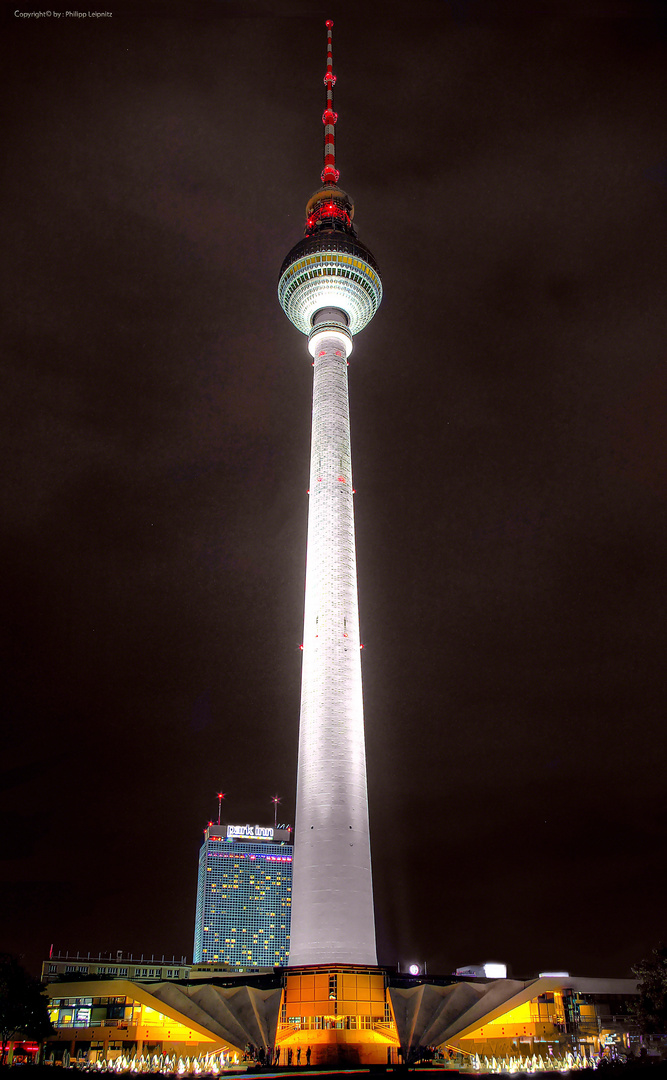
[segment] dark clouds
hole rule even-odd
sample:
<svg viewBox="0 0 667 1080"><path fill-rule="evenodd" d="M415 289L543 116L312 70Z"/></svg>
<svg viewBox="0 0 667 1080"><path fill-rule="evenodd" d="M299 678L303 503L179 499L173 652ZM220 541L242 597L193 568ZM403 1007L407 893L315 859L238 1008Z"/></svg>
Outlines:
<svg viewBox="0 0 667 1080"><path fill-rule="evenodd" d="M277 307L275 288L279 264L302 230L302 209L319 175L324 17L334 16L340 180L356 199L358 229L382 267L386 296L378 316L356 342L350 377L373 846L381 960L426 959L432 971L496 957L523 974L550 967L619 975L662 934L660 846L664 825L665 465L665 33L657 8L644 3L590 6L581 18L566 7L419 4L396 15L297 4L274 11L214 4L121 7L110 20L20 22L6 8L8 134L5 173L3 462L7 717L4 886L7 943L36 962L49 946L190 953L199 830L224 789L231 819L269 819L276 791L287 819L293 814L309 439L310 368L304 344Z"/></svg>

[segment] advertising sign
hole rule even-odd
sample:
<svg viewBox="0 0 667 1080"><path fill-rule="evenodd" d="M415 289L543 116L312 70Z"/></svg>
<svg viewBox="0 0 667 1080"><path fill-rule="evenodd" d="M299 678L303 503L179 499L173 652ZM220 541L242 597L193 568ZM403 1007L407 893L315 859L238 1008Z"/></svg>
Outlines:
<svg viewBox="0 0 667 1080"><path fill-rule="evenodd" d="M259 839L264 840L273 840L274 829L270 827L262 827L258 825L227 825L227 838Z"/></svg>

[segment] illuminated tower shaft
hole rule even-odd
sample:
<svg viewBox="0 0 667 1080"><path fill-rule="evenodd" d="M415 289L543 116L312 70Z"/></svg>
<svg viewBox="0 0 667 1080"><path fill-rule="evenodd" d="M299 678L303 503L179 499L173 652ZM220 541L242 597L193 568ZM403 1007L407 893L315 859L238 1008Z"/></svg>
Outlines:
<svg viewBox="0 0 667 1080"><path fill-rule="evenodd" d="M368 814L347 379L347 358L352 350L352 336L365 327L379 306L383 293L378 268L370 251L358 240L352 222L354 208L351 198L338 186L335 152L331 22L327 22L326 106L322 118L325 133L322 184L307 203L305 237L294 246L283 263L278 288L280 304L288 317L307 337L314 364L314 377L301 705L289 966L341 963L376 966L376 954Z"/></svg>
<svg viewBox="0 0 667 1080"><path fill-rule="evenodd" d="M290 964L334 962L376 964L365 753L346 358L350 342L344 334L324 331L314 351L314 381L300 729L295 845L298 852L293 887Z"/></svg>

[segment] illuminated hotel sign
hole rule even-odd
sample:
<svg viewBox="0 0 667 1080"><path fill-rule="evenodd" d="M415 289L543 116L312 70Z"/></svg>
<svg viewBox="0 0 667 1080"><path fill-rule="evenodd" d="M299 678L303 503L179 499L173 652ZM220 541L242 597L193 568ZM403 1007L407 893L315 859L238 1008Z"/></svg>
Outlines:
<svg viewBox="0 0 667 1080"><path fill-rule="evenodd" d="M228 839L233 838L273 840L274 829L269 827L262 827L258 825L227 825L227 830L226 834Z"/></svg>

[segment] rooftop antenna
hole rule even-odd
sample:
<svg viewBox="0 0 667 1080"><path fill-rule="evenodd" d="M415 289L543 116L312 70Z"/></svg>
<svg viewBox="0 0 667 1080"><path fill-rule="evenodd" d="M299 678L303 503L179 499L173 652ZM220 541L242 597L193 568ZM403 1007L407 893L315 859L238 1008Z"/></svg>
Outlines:
<svg viewBox="0 0 667 1080"><path fill-rule="evenodd" d="M222 801L225 797L225 793L221 793L217 793L218 805L218 821L217 823L219 827L221 823L221 809Z"/></svg>
<svg viewBox="0 0 667 1080"><path fill-rule="evenodd" d="M324 167L321 174L322 184L337 184L340 174L335 165L335 125L337 121L337 115L333 108L333 91L336 81L336 77L333 72L332 37L333 20L327 20L325 24L327 31L327 68L324 80L326 91L326 106L322 118L324 126Z"/></svg>
<svg viewBox="0 0 667 1080"><path fill-rule="evenodd" d="M277 829L277 815L278 805L281 800L276 794L271 800L274 805L274 828Z"/></svg>

